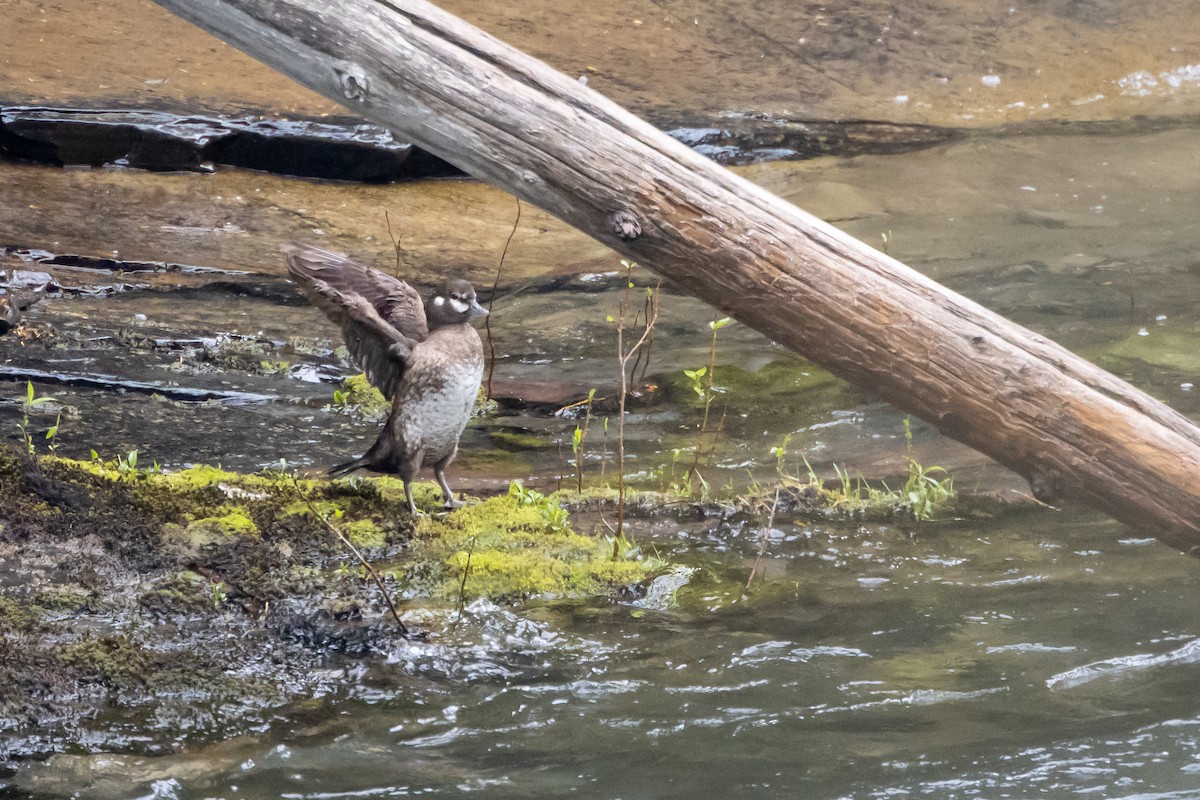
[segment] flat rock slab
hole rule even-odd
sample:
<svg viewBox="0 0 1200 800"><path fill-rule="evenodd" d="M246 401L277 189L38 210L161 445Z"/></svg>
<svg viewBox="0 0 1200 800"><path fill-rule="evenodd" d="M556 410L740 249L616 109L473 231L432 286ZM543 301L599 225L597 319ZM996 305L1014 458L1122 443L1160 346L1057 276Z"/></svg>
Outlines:
<svg viewBox="0 0 1200 800"><path fill-rule="evenodd" d="M982 4L968 0L931 0L900 6L889 0L864 0L786 4L723 0L701 4L639 0L617 6L576 0L529 0L516 9L511 3L445 0L441 6L588 84L660 124L748 113L788 119L869 119L948 126L982 126L1048 118L1074 120L1197 113L1200 108L1200 6L1190 0L1171 0L1150 4L1126 0L1092 3L1056 0L1033 4ZM59 4L9 0L2 5L6 34L0 69L7 102L64 106L131 106L183 112L242 113L318 118L343 110L144 0Z"/></svg>

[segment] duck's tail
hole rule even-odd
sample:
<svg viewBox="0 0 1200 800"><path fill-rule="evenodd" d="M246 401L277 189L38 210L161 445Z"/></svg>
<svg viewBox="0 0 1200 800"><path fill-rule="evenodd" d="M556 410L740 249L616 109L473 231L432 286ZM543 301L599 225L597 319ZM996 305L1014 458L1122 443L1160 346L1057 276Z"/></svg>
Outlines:
<svg viewBox="0 0 1200 800"><path fill-rule="evenodd" d="M330 477L341 477L361 468L370 468L372 461L365 455L350 461L337 465L330 468L326 474Z"/></svg>
<svg viewBox="0 0 1200 800"><path fill-rule="evenodd" d="M366 469L386 473L395 473L396 469L391 457L393 448L392 439L389 435L386 425L377 440L365 454L353 460L331 467L328 472L329 477L336 477L343 476L359 469Z"/></svg>

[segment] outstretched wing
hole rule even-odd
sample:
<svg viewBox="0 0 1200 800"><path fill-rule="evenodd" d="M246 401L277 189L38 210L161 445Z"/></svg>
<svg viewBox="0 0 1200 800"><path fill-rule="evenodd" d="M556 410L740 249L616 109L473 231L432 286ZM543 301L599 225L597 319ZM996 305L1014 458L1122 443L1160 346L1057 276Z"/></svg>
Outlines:
<svg viewBox="0 0 1200 800"><path fill-rule="evenodd" d="M42 299L46 286L45 283L31 290L7 288L4 294L0 294L0 334L5 333L16 327L24 312Z"/></svg>
<svg viewBox="0 0 1200 800"><path fill-rule="evenodd" d="M392 397L403 375L407 359L413 347L426 338L428 331L422 300L412 287L379 271L356 263L340 255L309 246L292 245L284 248L289 271L309 299L340 327L350 353L374 385L388 398Z"/></svg>

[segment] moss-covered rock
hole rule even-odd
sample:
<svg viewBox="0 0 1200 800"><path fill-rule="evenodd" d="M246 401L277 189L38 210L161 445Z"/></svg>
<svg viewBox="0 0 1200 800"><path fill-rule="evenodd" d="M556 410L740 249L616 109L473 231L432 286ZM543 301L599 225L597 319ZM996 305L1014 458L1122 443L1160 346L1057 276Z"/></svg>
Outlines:
<svg viewBox="0 0 1200 800"><path fill-rule="evenodd" d="M613 559L610 540L571 530L567 514L555 500L524 490L419 520L417 543L406 549L412 530L401 481L390 477L354 478L332 481L303 479L276 471L245 475L203 466L167 473L130 467L127 459L114 462L46 458L25 460L9 453L0 465L15 474L13 483L33 490L16 493L15 504L55 522L55 528L99 536L110 550L139 564L169 569L169 575L143 595L143 605L158 612L200 610L214 605L212 586L220 583L228 597L263 605L293 593L296 568L322 562L332 569L355 560L338 535L379 562L393 576L406 576L400 589L409 597L451 598L460 595L463 571L467 572L467 596L509 600L530 597L579 598L604 595L644 579L664 566L653 559ZM433 484L419 483L413 489L419 507L437 507L441 492Z"/></svg>
<svg viewBox="0 0 1200 800"><path fill-rule="evenodd" d="M584 599L611 595L663 568L655 559L613 559L608 540L575 532L557 502L526 490L415 520L409 516L402 481L387 477L311 480L275 471L244 475L206 466L166 473L140 468L130 456L114 461L33 457L0 444L0 555L21 580L0 584L0 761L15 752L32 757L82 741L109 724L147 732L145 742L177 744L181 737L227 736L231 720L252 721L266 709L337 689L333 659L362 658L393 648L400 631L351 548L371 559L402 614L436 619L463 594L510 601L547 597ZM431 483L414 486L420 508L440 508L440 491Z"/></svg>
<svg viewBox="0 0 1200 800"><path fill-rule="evenodd" d="M421 520L412 550L413 562L410 573L432 596L478 598L577 598L610 594L621 588L637 583L666 567L662 561L650 558L613 558L613 545L608 538L580 534L565 524L565 514L552 513L559 505L551 498L541 498L539 503L527 503L512 494L489 499L436 520Z"/></svg>
<svg viewBox="0 0 1200 800"><path fill-rule="evenodd" d="M391 404L377 388L370 383L365 373L361 373L344 378L335 394L329 409L347 413L365 421L383 421L389 413Z"/></svg>

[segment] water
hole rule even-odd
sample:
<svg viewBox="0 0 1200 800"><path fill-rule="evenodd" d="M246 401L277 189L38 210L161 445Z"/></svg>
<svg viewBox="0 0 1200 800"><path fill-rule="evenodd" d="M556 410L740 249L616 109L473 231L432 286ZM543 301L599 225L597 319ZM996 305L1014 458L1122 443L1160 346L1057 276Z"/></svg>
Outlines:
<svg viewBox="0 0 1200 800"><path fill-rule="evenodd" d="M1199 414L1196 296L1200 296L1194 213L1200 190L1188 177L1200 169L1200 155L1190 130L978 139L910 155L762 165L744 170L749 177L868 241L888 240L889 252L949 286L1081 353L1189 414ZM336 332L275 276L188 275L188 292L167 292L145 276L93 276L61 268L54 274L67 285L126 281L136 287L113 297L56 298L35 311L58 327L59 337L5 353L9 366L106 375L277 398L267 403L182 403L128 392L115 404L110 393L41 386L79 411L66 417L59 442L65 454L138 450L166 466L217 462L244 470L286 461L313 468L342 461L374 440L375 424L323 411L347 366L331 356ZM558 457L578 420L550 414L598 389L597 418L612 415L617 384L612 322L622 285L617 260L539 214L526 212L494 311L497 393L529 403L509 403L500 418L469 428L457 468L480 490L493 490L514 473L554 485L567 470ZM713 409L722 429L711 484L743 484L751 473L774 475L772 449L791 433L789 470L800 471L800 452L827 475L836 461L875 476L903 471L902 415L804 363L741 325L718 333L716 384L724 389ZM239 226L262 231L257 236L237 235L211 255L211 266L282 270L276 244L295 230L279 221L281 204L302 204L312 226L327 230L331 247L353 247L376 230L383 188L315 185L312 197L302 181L233 171L213 176L111 173L126 188L140 181L152 197L198 198L197 180L215 180L223 197L254 185L255 202L240 211ZM666 286L646 381L628 434L638 469L647 479L669 471L673 449L695 443L702 413L681 371L707 365L712 310ZM429 196L409 210L405 228L430 232L431 242L409 237L404 262L419 281L432 282L439 250L470 261L476 284L484 286L512 221L512 200L484 186L453 182L396 189L403 197ZM977 489L1006 491L1014 485L976 456L917 425L918 458L963 470ZM143 224L132 206L109 234L116 249L186 248L193 237ZM58 181L62 173L17 169L25 186ZM463 201L479 211L470 227L453 225ZM20 409L0 405L0 423L13 432ZM592 438L593 472L604 449L597 429ZM43 190L57 203L65 190L56 184ZM70 237L92 234L64 220ZM78 175L66 173L67 187L78 187ZM654 278L642 271L636 279L647 286ZM218 333L235 336L212 346Z"/></svg>
<svg viewBox="0 0 1200 800"><path fill-rule="evenodd" d="M629 604L531 605L515 611L476 604L467 624L434 643L405 643L379 659L346 667L343 690L306 709L284 709L265 733L158 759L113 756L82 766L69 756L32 769L23 780L54 795L67 776L86 797L147 796L156 785L162 797L288 798L450 796L479 792L496 797L761 797L872 798L905 795L941 798L1002 797L1195 797L1200 760L1200 705L1192 691L1200 669L1194 598L1199 586L1194 561L1086 514L1024 513L995 522L960 521L922 527L920 531L782 525L785 538L770 543L751 591L722 594L708 573L747 573L760 547L756 531L659 529L652 537L698 569L670 607L647 608Z"/></svg>

